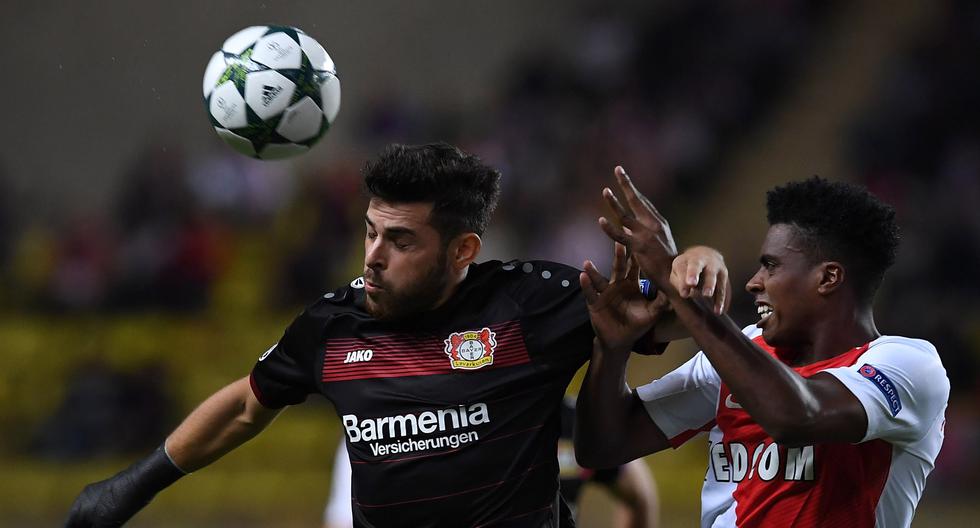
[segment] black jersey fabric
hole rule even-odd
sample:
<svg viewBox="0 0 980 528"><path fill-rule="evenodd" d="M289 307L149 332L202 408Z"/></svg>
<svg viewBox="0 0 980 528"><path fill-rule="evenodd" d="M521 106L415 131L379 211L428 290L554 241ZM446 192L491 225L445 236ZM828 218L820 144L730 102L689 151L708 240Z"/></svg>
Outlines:
<svg viewBox="0 0 980 528"><path fill-rule="evenodd" d="M591 354L593 335L576 268L544 261L473 264L456 293L438 309L401 322L377 321L365 311L362 278L325 296L305 310L255 366L250 377L253 390L262 405L276 408L301 402L311 393L321 393L334 403L343 426L352 466L352 503L355 526L399 527L540 526L553 520L558 486L557 442L561 431L560 403L571 377Z"/></svg>

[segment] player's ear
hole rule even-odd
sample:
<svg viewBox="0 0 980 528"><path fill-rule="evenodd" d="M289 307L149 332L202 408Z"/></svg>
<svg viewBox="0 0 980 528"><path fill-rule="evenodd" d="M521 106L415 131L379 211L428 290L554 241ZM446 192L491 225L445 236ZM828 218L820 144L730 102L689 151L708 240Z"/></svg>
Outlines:
<svg viewBox="0 0 980 528"><path fill-rule="evenodd" d="M448 253L452 265L456 270L461 270L468 266L476 259L482 247L482 239L475 233L469 232L458 235L450 244Z"/></svg>
<svg viewBox="0 0 980 528"><path fill-rule="evenodd" d="M824 262L818 266L820 275L819 278L818 293L825 295L829 294L837 290L844 283L845 275L845 267L839 262L830 261L832 262Z"/></svg>

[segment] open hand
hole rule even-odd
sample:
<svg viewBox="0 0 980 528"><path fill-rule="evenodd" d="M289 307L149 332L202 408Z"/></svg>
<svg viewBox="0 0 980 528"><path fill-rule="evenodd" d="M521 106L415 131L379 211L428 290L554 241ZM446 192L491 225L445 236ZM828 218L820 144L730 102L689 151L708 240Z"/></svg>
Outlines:
<svg viewBox="0 0 980 528"><path fill-rule="evenodd" d="M638 264L626 256L626 247L616 242L613 263L610 280L603 276L591 261L585 261L584 270L580 275L580 284L585 295L593 328L604 349L610 352L629 352L633 345L653 326L668 307L665 296L661 295L654 299L649 299L642 294L638 286L639 268Z"/></svg>
<svg viewBox="0 0 980 528"><path fill-rule="evenodd" d="M615 241L625 246L642 269L659 288L664 289L670 286L669 277L673 260L678 253L667 221L648 200L635 187L623 168L617 165L614 172L619 188L625 198L627 206L624 206L609 187L603 189L603 197L610 206L615 216L615 223L604 217L599 218L599 225L607 235Z"/></svg>

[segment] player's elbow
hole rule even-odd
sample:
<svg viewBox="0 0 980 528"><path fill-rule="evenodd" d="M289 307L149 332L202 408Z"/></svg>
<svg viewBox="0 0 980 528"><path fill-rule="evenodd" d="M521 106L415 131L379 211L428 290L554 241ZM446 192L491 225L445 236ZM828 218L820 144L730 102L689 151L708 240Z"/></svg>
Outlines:
<svg viewBox="0 0 980 528"><path fill-rule="evenodd" d="M582 467L588 469L599 469L616 465L608 462L605 457L598 453L593 451L576 449L575 454L577 464Z"/></svg>
<svg viewBox="0 0 980 528"><path fill-rule="evenodd" d="M788 447L801 447L809 444L805 436L800 434L799 431L778 429L766 429L766 431L772 438L774 442L780 445Z"/></svg>
<svg viewBox="0 0 980 528"><path fill-rule="evenodd" d="M575 443L575 455L577 464L583 468L592 469L601 469L615 467L623 463L616 454L622 452L622 450L606 442L587 441L577 435Z"/></svg>
<svg viewBox="0 0 980 528"><path fill-rule="evenodd" d="M763 428L770 437L778 444L790 447L800 447L813 443L813 436L812 431L816 430L820 417L816 410L808 409L802 409L796 412L782 414L767 421Z"/></svg>

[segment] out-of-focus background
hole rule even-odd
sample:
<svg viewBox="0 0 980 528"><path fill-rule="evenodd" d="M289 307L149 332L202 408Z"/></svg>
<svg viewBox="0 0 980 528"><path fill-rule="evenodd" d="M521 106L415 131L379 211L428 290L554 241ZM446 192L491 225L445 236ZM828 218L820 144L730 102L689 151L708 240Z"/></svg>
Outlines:
<svg viewBox="0 0 980 528"><path fill-rule="evenodd" d="M598 2L594 1L282 2L262 1L67 3L43 0L5 5L1 23L0 141L0 526L55 526L82 485L105 477L152 449L196 403L231 380L244 375L305 303L360 274L363 198L359 191L359 168L387 142L453 141L501 169L505 192L485 244L488 258L545 258L578 265L586 258L609 262L610 246L594 222L614 164L622 164L671 221L680 245L706 242L725 251L737 292L754 271L757 250L765 231L764 191L776 183L816 175L863 183L896 207L905 235L900 255L877 300L878 323L882 332L927 338L938 346L952 383L945 444L913 525L952 526L974 521L980 480L977 364L980 348L980 77L980 3L954 0L774 0ZM212 132L200 97L205 62L226 37L245 26L274 23L298 26L319 40L336 60L343 88L341 112L331 132L312 152L291 162L256 162L234 153ZM257 440L162 493L133 526L317 526L329 486L329 471L340 428L328 402L315 398L285 414ZM706 457L704 441L694 440L681 449L647 458L660 485L665 526L695 526ZM663 357L634 359L630 379L639 384L673 368L693 353L693 343L679 343ZM608 505L600 494L587 494L583 526L600 526ZM750 299L740 294L731 307L737 322L754 321Z"/></svg>

